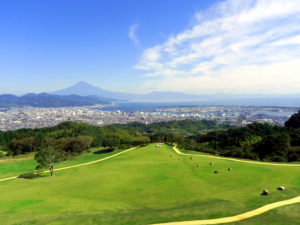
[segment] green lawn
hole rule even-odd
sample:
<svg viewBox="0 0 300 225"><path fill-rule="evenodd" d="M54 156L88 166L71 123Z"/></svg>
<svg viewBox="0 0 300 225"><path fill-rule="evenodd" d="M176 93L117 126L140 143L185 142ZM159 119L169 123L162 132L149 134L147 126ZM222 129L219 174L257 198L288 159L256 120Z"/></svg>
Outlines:
<svg viewBox="0 0 300 225"><path fill-rule="evenodd" d="M234 223L229 224L231 225L251 225L255 224L259 225L263 224L272 225L287 225L300 224L300 204L296 204L294 205L287 206L276 209L275 209L264 214L256 217L250 218L250 219Z"/></svg>
<svg viewBox="0 0 300 225"><path fill-rule="evenodd" d="M14 176L24 173L34 172L35 170L36 164L37 164L35 160L33 159L34 155L33 153L28 153L30 154L15 156L17 157L10 157L0 158L0 179L3 178ZM116 150L113 152L103 154L103 148L90 148L91 152L89 153L85 153L83 154L72 158L67 161L61 162L55 165L55 168L58 168L83 163L95 160L111 155L118 153L119 152L123 150Z"/></svg>
<svg viewBox="0 0 300 225"><path fill-rule="evenodd" d="M18 179L0 182L0 212L1 224L114 224L139 224L216 218L235 215L251 210L272 202L288 199L300 195L300 167L281 167L249 164L194 156L192 160L187 156L178 156L170 147L165 145L159 150L155 149L154 144L145 147L136 149L105 161L90 165L56 172L54 177L43 177L35 179ZM299 224L299 216L300 204L283 207L251 219L232 224ZM0 163L0 177L32 171L35 165L33 160ZM90 153L81 155L73 160L62 163L55 167L60 167L93 160L113 154L115 153L96 154ZM260 196L261 189L267 189L271 192L269 196ZM276 188L282 185L288 189L283 192L277 191ZM228 167L232 168L231 172L226 171ZM210 161L214 162L213 166L209 165ZM220 172L214 175L215 170ZM200 167L195 166L200 162Z"/></svg>

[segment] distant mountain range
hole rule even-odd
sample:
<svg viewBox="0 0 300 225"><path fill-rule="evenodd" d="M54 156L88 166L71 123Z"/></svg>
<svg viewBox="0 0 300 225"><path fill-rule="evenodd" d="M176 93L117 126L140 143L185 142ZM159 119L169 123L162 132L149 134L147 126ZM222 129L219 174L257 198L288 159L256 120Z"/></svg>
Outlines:
<svg viewBox="0 0 300 225"><path fill-rule="evenodd" d="M59 107L80 106L91 106L97 104L107 104L111 102L100 98L96 96L90 96L68 95L56 95L44 93L40 94L27 94L20 97L13 95L5 94L7 95L0 95L0 107L22 106L43 107Z"/></svg>
<svg viewBox="0 0 300 225"><path fill-rule="evenodd" d="M57 95L69 95L74 94L84 96L89 96L91 95L104 97L110 99L115 99L123 101L146 102L168 102L191 101L199 101L199 95L192 95L179 92L153 92L146 94L134 94L130 93L114 92L103 89L92 85L85 82L81 81L72 86L65 89L59 90L51 93Z"/></svg>
<svg viewBox="0 0 300 225"><path fill-rule="evenodd" d="M194 95L178 92L153 92L146 94L134 94L130 93L114 92L103 89L92 85L85 82L81 81L71 87L53 92L52 94L61 95L70 95L74 94L84 96L89 96L91 95L104 97L110 99L114 99L123 100L134 102L176 102L189 102L197 104L210 105L245 105L268 106L279 106L296 107L300 107L300 94L281 95L277 94L272 95L252 94L224 94L226 93L208 94Z"/></svg>
<svg viewBox="0 0 300 225"><path fill-rule="evenodd" d="M82 81L70 87L50 93L32 94L27 94L20 97L13 95L0 95L0 107L15 106L51 107L83 106L88 106L98 104L106 104L114 102L141 102L145 103L149 102L156 103L170 103L178 105L181 103L195 105L238 105L273 106L300 107L300 94L288 95L263 95L255 94L251 95L247 94L226 94L222 93L214 94L208 94L194 95L178 92L153 92L146 94L137 94L117 92L109 91L92 85Z"/></svg>

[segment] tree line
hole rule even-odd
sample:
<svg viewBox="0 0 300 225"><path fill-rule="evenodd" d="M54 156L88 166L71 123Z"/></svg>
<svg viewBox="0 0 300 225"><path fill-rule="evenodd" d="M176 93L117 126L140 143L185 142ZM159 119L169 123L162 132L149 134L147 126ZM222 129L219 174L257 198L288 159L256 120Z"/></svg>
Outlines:
<svg viewBox="0 0 300 225"><path fill-rule="evenodd" d="M4 132L0 133L0 143L10 155L24 154L30 152L35 152L50 146L70 154L80 153L89 147L95 147L102 146L112 148L125 148L136 145L145 144L150 142L150 138L133 129L127 129L110 126L100 127L77 122L65 122L56 126L48 128L32 129L20 129L20 130Z"/></svg>
<svg viewBox="0 0 300 225"><path fill-rule="evenodd" d="M20 130L4 132L0 133L0 144L8 154L14 156L31 152L35 152L35 158L38 163L37 169L48 169L53 172L53 164L56 162L63 161L69 158L83 153L89 151L90 147L98 147L102 146L110 149L119 148L127 148L138 145L146 144L150 142L150 138L133 129L129 129L119 128L112 126L99 127L87 124L76 122L65 122L53 127L37 129L20 129Z"/></svg>
<svg viewBox="0 0 300 225"><path fill-rule="evenodd" d="M36 129L22 129L14 131L0 132L0 144L8 154L13 156L30 152L36 152L35 157L38 163L37 169L47 168L53 171L53 163L65 160L69 157L89 151L90 147L98 147L102 146L110 149L119 148L128 148L132 146L143 145L152 142L156 142L177 143L179 147L189 150L195 150L219 155L260 160L275 161L300 161L300 111L287 120L284 126L274 126L267 124L253 123L243 127L233 127L228 124L220 124L215 121L204 120L200 121L189 120L164 122L149 124L138 123L118 124L100 127L78 122L65 122L53 127Z"/></svg>
<svg viewBox="0 0 300 225"><path fill-rule="evenodd" d="M289 162L296 161L300 161L300 110L299 112L291 116L284 126L274 126L267 124L253 123L244 127L232 128L225 130L208 132L207 134L190 136L185 138L177 139L176 141L180 147L187 149L205 152L218 155L267 161Z"/></svg>

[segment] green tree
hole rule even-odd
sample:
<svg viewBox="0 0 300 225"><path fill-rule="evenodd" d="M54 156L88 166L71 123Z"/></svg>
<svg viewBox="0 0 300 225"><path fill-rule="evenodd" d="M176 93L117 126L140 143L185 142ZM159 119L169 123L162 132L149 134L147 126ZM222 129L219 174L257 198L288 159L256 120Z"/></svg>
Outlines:
<svg viewBox="0 0 300 225"><path fill-rule="evenodd" d="M300 128L296 128L298 129L291 129L290 131L291 141L291 145L294 146L300 146Z"/></svg>
<svg viewBox="0 0 300 225"><path fill-rule="evenodd" d="M40 145L40 142L38 142L38 139L34 137L25 137L27 138L18 139L14 138L11 142L9 148L13 155L24 154L24 153L37 151Z"/></svg>
<svg viewBox="0 0 300 225"><path fill-rule="evenodd" d="M63 141L63 147L62 149L69 155L77 155L89 150L90 147L93 140L93 138L89 136L77 136L79 137L64 138Z"/></svg>
<svg viewBox="0 0 300 225"><path fill-rule="evenodd" d="M59 157L56 150L52 147L48 147L38 151L35 155L35 160L36 160L38 164L36 167L37 170L48 169L49 169L51 176L55 175L54 174L54 163L59 161Z"/></svg>
<svg viewBox="0 0 300 225"><path fill-rule="evenodd" d="M106 147L111 148L109 149L114 149L120 145L120 140L116 137L106 137L103 142L103 146Z"/></svg>
<svg viewBox="0 0 300 225"><path fill-rule="evenodd" d="M300 128L300 111L299 109L298 113L293 114L285 123L285 126L291 128Z"/></svg>
<svg viewBox="0 0 300 225"><path fill-rule="evenodd" d="M255 152L259 155L260 159L263 159L268 158L273 161L282 161L287 158L287 156L290 150L290 136L286 133L277 133L270 135L266 136L258 143L254 149L254 153ZM279 158L280 156L280 160L278 160Z"/></svg>

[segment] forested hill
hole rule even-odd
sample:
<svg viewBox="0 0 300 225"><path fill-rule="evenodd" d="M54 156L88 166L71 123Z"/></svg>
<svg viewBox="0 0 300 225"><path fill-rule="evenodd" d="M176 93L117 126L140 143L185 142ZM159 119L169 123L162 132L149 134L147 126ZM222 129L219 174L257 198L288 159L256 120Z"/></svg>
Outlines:
<svg viewBox="0 0 300 225"><path fill-rule="evenodd" d="M208 120L191 120L187 119L189 120L176 121L162 122L147 124L136 122L131 123L127 124L115 124L112 126L124 128L129 128L137 130L142 133L147 134L156 135L163 134L167 134L170 136L180 136L185 137L193 135L202 134L206 133L213 130L222 130L227 129L233 127L228 123L221 123L221 124L216 121Z"/></svg>
<svg viewBox="0 0 300 225"><path fill-rule="evenodd" d="M57 95L53 95L45 93L40 93L42 94L27 94L20 97L13 95L0 95L0 107L24 106L41 107L60 107L83 106L91 106L97 104L109 104L110 102L108 100L93 96L87 96L87 97L75 95L67 95L63 96Z"/></svg>
<svg viewBox="0 0 300 225"><path fill-rule="evenodd" d="M122 125L119 124L101 127L93 126L88 124L73 122L66 122L54 127L38 129L22 129L0 133L0 147L9 154L14 155L35 151L39 151L50 146L56 150L64 160L68 155L79 154L87 150L91 146L104 146L110 149L119 148L127 148L131 146L142 145L151 142L156 142L177 143L179 147L189 150L193 150L226 156L268 161L300 161L300 112L296 113L286 122L284 127L256 123L250 124L245 127L233 128L226 124L218 124L214 121L195 121L191 120L164 122L151 124L133 123Z"/></svg>
<svg viewBox="0 0 300 225"><path fill-rule="evenodd" d="M0 145L4 146L7 152L13 155L22 154L27 152L36 151L54 143L69 142L68 138L85 137L92 137L91 146L103 146L113 148L125 148L136 145L148 143L152 141L162 141L164 142L173 141L177 138L193 134L197 134L209 130L223 129L229 125L219 125L214 121L198 121L186 120L184 121L176 121L156 123L148 125L140 123L134 123L123 125L112 125L101 127L75 122L65 122L53 127L37 129L21 129L19 130L0 133Z"/></svg>
<svg viewBox="0 0 300 225"><path fill-rule="evenodd" d="M206 134L190 136L186 138L178 140L179 146L183 148L199 151L215 154L234 157L270 161L300 161L300 111L295 114L286 122L284 127L278 126L274 126L267 124L262 124L256 123L250 124L245 127L235 128L231 128L227 130L210 132Z"/></svg>
<svg viewBox="0 0 300 225"><path fill-rule="evenodd" d="M111 126L100 127L82 123L72 122L65 122L54 127L37 129L23 129L5 132L0 134L0 145L11 155L23 154L29 152L37 151L50 146L58 150L62 150L68 153L68 152L73 151L73 147L86 145L87 142L90 147L101 146L112 148L127 148L131 146L148 143L151 141L148 137L141 134L137 131L129 129L118 128ZM79 148L75 151L84 151Z"/></svg>

